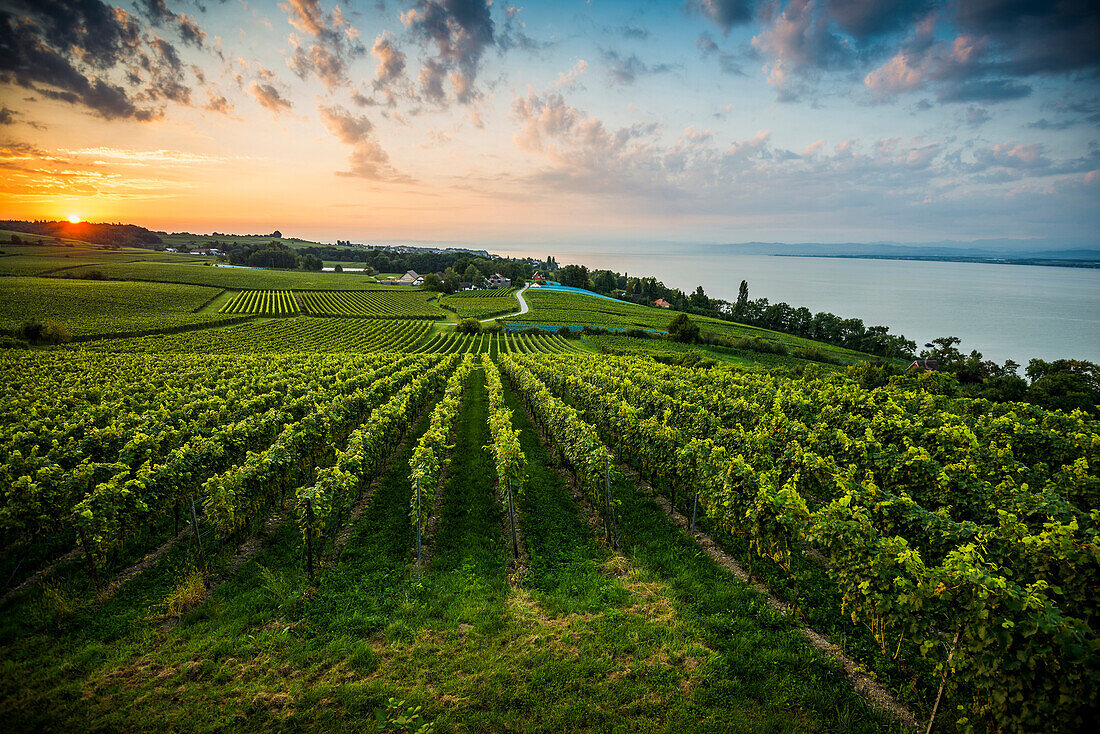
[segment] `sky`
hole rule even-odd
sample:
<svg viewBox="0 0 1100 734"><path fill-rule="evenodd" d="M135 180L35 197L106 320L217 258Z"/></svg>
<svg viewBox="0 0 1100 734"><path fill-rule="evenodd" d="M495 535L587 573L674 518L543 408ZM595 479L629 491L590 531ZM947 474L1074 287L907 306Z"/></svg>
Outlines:
<svg viewBox="0 0 1100 734"><path fill-rule="evenodd" d="M427 0L364 2L356 0L0 0L0 218L124 221L166 231L269 233L324 240L448 242L519 246L530 243L919 242L997 238L1055 238L1091 247L1100 241L1100 3L1087 0L695 0L660 2Z"/></svg>

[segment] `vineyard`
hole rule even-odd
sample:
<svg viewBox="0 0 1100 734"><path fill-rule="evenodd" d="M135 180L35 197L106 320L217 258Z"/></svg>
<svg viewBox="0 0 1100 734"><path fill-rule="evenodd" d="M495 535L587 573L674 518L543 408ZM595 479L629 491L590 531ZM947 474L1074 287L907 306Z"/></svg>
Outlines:
<svg viewBox="0 0 1100 734"><path fill-rule="evenodd" d="M59 281L57 294L97 293L91 310L171 319L181 308L206 309L194 316L246 319L232 325L0 352L0 548L0 718L9 730L181 730L246 729L372 730L377 716L435 724L437 731L609 731L716 731L995 732L1090 731L1100 688L1100 424L1082 415L941 395L932 375L865 390L839 367L730 348L709 351L664 340L515 330L467 335L431 322L434 294L417 291L317 291L259 287L231 295L196 285ZM568 294L539 294L542 306L566 309ZM633 319L608 300L609 320Z"/></svg>
<svg viewBox="0 0 1100 734"><path fill-rule="evenodd" d="M454 312L459 319L466 318L472 318L483 319L515 312L520 308L512 288L497 288L499 289L461 292L441 297L440 306Z"/></svg>
<svg viewBox="0 0 1100 734"><path fill-rule="evenodd" d="M612 299L569 292L541 291L531 287L524 296L530 305L529 313L509 318L509 322L542 325L584 325L616 329L639 328L663 333L674 314L666 310ZM704 335L732 339L756 339L783 344L792 349L816 349L837 360L853 362L865 359L866 355L792 335L706 317L692 317Z"/></svg>
<svg viewBox="0 0 1100 734"><path fill-rule="evenodd" d="M288 315L298 313L298 307L293 293L286 291L244 291L234 296L220 308L220 313Z"/></svg>
<svg viewBox="0 0 1100 734"><path fill-rule="evenodd" d="M749 559L768 560L793 579L792 604L817 604L800 596L797 567L807 553L822 560L844 616L869 630L882 655L920 667L954 699L968 701L963 723L1015 730L1070 729L1088 720L1089 701L1100 677L1100 646L1093 616L1098 603L1100 424L1031 407L937 398L920 391L864 390L840 378L802 382L740 372L699 372L630 358L503 358L504 373L537 409L548 411L560 397L567 397L588 423L571 416L546 418L553 429L593 447L571 458L586 486L599 487L600 440L673 494L685 488L718 528L744 541ZM601 438L583 434L597 426Z"/></svg>
<svg viewBox="0 0 1100 734"><path fill-rule="evenodd" d="M75 337L119 333L139 333L143 331L212 323L232 317L215 313L193 313L219 294L218 289L167 283L139 283L72 280L24 277L2 277L0 281L0 329L13 329L30 319L61 322Z"/></svg>
<svg viewBox="0 0 1100 734"><path fill-rule="evenodd" d="M94 341L81 344L80 349L87 352L153 353L250 354L264 352L286 353L299 352L351 352L404 351L412 348L428 334L432 327L428 321L412 321L297 317L264 321L253 321L235 325L176 334Z"/></svg>
<svg viewBox="0 0 1100 734"><path fill-rule="evenodd" d="M377 291L341 291L337 292L315 291L297 293L304 311L313 315L352 316L375 318L420 319L443 319L446 315L433 301L437 294L425 291L416 291L405 288L401 290Z"/></svg>
<svg viewBox="0 0 1100 734"><path fill-rule="evenodd" d="M494 357L500 354L514 353L519 354L554 354L578 351L585 351L576 342L557 335L537 335L517 333L485 333L478 335L462 335L450 330L439 333L416 348L415 352L445 354L486 353Z"/></svg>

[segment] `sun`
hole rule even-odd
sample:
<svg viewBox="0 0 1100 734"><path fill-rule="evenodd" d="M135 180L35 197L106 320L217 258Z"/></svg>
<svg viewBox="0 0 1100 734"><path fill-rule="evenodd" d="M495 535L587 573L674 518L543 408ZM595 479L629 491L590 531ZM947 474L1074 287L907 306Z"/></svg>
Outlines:
<svg viewBox="0 0 1100 734"><path fill-rule="evenodd" d="M68 216L68 221L73 224L80 223L82 220L80 216L76 214L72 214Z"/></svg>

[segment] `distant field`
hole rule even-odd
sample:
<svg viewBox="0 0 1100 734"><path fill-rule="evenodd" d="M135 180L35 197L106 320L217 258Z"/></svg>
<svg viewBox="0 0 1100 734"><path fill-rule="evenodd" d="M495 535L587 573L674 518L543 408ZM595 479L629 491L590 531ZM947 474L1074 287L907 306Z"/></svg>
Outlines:
<svg viewBox="0 0 1100 734"><path fill-rule="evenodd" d="M426 321L411 321L296 317L292 318L251 321L247 323L170 335L157 335L123 339L88 342L75 347L83 351L123 353L160 353L249 354L275 352L346 352L401 351L410 349L427 335L432 326Z"/></svg>
<svg viewBox="0 0 1100 734"><path fill-rule="evenodd" d="M514 323L584 325L621 328L641 328L658 331L666 331L669 323L677 314L671 311L572 293L546 292L530 289L523 295L531 307L528 313L507 319ZM782 333L705 317L690 316L698 324L703 334L734 339L757 338L780 342L791 348L817 348L829 356L848 361L866 360L867 356L857 352Z"/></svg>
<svg viewBox="0 0 1100 734"><path fill-rule="evenodd" d="M623 336L592 335L584 337L585 343L607 354L634 356L651 356L655 354L682 355L693 353L749 369L777 367L791 367L814 363L808 360L793 356L755 352L750 350L732 349L695 344L687 344L661 339L641 339ZM826 367L834 368L831 364Z"/></svg>
<svg viewBox="0 0 1100 734"><path fill-rule="evenodd" d="M498 333L490 334L466 335L458 334L451 329L438 334L422 344L415 351L419 353L436 353L443 354L488 353L492 358L500 354L553 354L586 351L579 341L565 339L557 335L533 335Z"/></svg>
<svg viewBox="0 0 1100 734"><path fill-rule="evenodd" d="M297 294L303 311L310 314L344 316L357 316L373 318L426 319L442 319L447 316L434 301L436 294L432 292L401 287L397 289L363 291L317 292L302 292Z"/></svg>
<svg viewBox="0 0 1100 734"><path fill-rule="evenodd" d="M208 235L170 235L161 235L162 243L168 247L174 247L185 246L202 248L215 246L215 243L232 243L240 245L265 245L270 242L274 241L289 247L298 249L308 247L320 246L319 243L285 238L276 238L268 236Z"/></svg>
<svg viewBox="0 0 1100 734"><path fill-rule="evenodd" d="M440 305L454 311L458 318L485 318L514 312L519 310L519 304L512 288L502 288L488 291L478 291L462 292L445 296L440 299Z"/></svg>
<svg viewBox="0 0 1100 734"><path fill-rule="evenodd" d="M33 317L40 321L53 320L63 323L74 336L137 332L226 320L233 316L214 313L192 313L221 292L214 288L164 283L136 283L24 277L0 278L0 329L14 329Z"/></svg>
<svg viewBox="0 0 1100 734"><path fill-rule="evenodd" d="M365 288L384 289L364 276L361 280L356 274L221 267L199 263L179 265L154 262L139 262L95 267L109 278L120 280L138 280L181 283L242 290L361 290Z"/></svg>

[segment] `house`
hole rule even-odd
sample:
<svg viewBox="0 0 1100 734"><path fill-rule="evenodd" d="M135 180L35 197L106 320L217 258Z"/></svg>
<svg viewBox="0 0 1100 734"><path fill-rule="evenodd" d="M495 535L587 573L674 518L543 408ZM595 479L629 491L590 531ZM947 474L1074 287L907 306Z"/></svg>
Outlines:
<svg viewBox="0 0 1100 734"><path fill-rule="evenodd" d="M923 360L914 360L907 369L907 372L918 371L923 371L927 372L938 371L938 360L934 359L927 359Z"/></svg>
<svg viewBox="0 0 1100 734"><path fill-rule="evenodd" d="M459 290L462 291L472 290L474 285L470 282L459 282Z"/></svg>
<svg viewBox="0 0 1100 734"><path fill-rule="evenodd" d="M424 278L411 269L399 278L393 281L393 284L397 285L412 286L418 286L423 284Z"/></svg>
<svg viewBox="0 0 1100 734"><path fill-rule="evenodd" d="M172 247L166 247L163 252L170 253L177 253L179 249Z"/></svg>
<svg viewBox="0 0 1100 734"><path fill-rule="evenodd" d="M654 303L654 307L655 306L666 309L670 308L671 304L662 298L658 298Z"/></svg>
<svg viewBox="0 0 1100 734"><path fill-rule="evenodd" d="M487 287L492 289L511 286L511 279L507 278L500 274L496 273L487 279Z"/></svg>
<svg viewBox="0 0 1100 734"><path fill-rule="evenodd" d="M545 278L539 273L535 273L532 279L532 283L543 283Z"/></svg>

